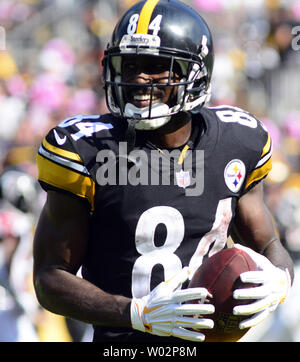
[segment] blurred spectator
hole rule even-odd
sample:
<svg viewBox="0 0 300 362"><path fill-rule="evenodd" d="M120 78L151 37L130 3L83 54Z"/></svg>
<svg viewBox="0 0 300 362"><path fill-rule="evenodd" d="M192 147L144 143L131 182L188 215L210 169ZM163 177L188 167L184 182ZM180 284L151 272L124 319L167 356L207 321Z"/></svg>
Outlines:
<svg viewBox="0 0 300 362"><path fill-rule="evenodd" d="M33 177L25 173L18 170L5 170L0 177L0 269L0 341L5 342L34 342L39 340L35 324L39 311L39 306L33 292L33 286L31 281L32 269L32 254L31 250L32 240L33 223L36 212L40 212L37 182Z"/></svg>

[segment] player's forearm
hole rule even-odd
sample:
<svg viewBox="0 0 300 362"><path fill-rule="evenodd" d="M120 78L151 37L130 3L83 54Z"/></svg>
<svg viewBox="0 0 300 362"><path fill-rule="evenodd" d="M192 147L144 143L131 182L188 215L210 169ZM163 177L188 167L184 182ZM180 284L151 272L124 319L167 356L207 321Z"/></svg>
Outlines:
<svg viewBox="0 0 300 362"><path fill-rule="evenodd" d="M53 313L63 315L67 317L96 325L123 327L131 327L130 316L130 299L125 297L111 295L103 291L89 282L63 270L57 269L52 269L54 270L41 272L34 277L34 281L37 298L42 306Z"/></svg>

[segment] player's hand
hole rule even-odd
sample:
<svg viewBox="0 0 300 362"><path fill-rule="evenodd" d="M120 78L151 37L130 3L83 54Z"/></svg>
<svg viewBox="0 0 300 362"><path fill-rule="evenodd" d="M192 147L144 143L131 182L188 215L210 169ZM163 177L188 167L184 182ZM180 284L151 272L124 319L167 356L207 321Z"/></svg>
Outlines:
<svg viewBox="0 0 300 362"><path fill-rule="evenodd" d="M214 324L213 320L203 318L202 315L210 314L214 313L214 306L210 304L203 304L209 294L205 288L198 288L178 289L188 278L188 267L181 269L181 272L168 281L160 283L149 295L138 299L134 298L131 303L131 319L133 328L145 332L160 336L172 336L196 342L205 340L205 335L195 330L213 328ZM187 301L197 299L201 300L201 304L186 304ZM201 315L196 319L195 315Z"/></svg>
<svg viewBox="0 0 300 362"><path fill-rule="evenodd" d="M288 294L291 286L291 279L288 270L283 270L273 265L267 258L251 249L235 243L234 247L241 249L248 253L260 270L242 273L240 277L242 282L259 284L259 286L251 288L240 289L234 290L233 297L236 299L252 299L256 301L247 305L236 306L233 310L233 314L238 315L252 315L251 317L241 322L239 326L242 329L252 327L262 322L284 301Z"/></svg>

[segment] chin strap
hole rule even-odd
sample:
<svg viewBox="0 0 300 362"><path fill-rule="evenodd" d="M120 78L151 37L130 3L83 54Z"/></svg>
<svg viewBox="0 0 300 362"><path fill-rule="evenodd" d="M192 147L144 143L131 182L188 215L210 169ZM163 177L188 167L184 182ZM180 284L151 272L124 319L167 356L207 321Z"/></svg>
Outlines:
<svg viewBox="0 0 300 362"><path fill-rule="evenodd" d="M136 139L136 128L135 130L136 124L141 120L137 118L133 118L135 119L128 119L128 126L125 137L127 144L127 150L129 154L134 148Z"/></svg>

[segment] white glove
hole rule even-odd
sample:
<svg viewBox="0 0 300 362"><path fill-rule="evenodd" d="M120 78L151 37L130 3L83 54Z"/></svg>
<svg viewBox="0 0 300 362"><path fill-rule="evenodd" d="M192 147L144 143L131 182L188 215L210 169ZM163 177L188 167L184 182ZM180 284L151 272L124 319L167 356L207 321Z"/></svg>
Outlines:
<svg viewBox="0 0 300 362"><path fill-rule="evenodd" d="M182 283L188 279L188 268L184 267L181 272L168 281L160 283L150 294L139 299L133 298L131 305L131 319L133 328L145 332L160 336L173 336L192 341L199 342L205 340L205 335L195 330L202 329L209 329L213 328L214 324L213 320L201 318L203 314L210 314L214 313L214 306L210 304L203 304L209 294L205 288L192 288L175 290L180 287ZM201 299L201 304L180 304L184 301ZM195 318L195 315L200 315L199 318Z"/></svg>
<svg viewBox="0 0 300 362"><path fill-rule="evenodd" d="M261 284L260 286L251 288L240 289L234 290L233 297L236 299L253 299L258 301L248 304L234 307L233 312L234 315L254 315L239 324L240 329L243 329L255 326L263 321L274 311L275 311L279 304L283 302L288 295L291 285L291 280L290 275L287 269L285 271L275 266L264 256L251 249L235 243L234 247L244 251L252 258L260 270L258 271L251 271L243 273L240 276L242 282L249 283Z"/></svg>

